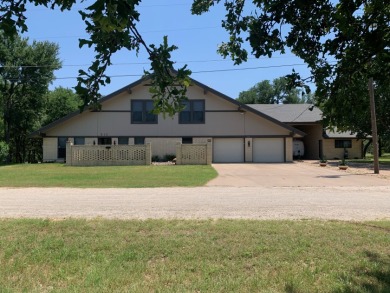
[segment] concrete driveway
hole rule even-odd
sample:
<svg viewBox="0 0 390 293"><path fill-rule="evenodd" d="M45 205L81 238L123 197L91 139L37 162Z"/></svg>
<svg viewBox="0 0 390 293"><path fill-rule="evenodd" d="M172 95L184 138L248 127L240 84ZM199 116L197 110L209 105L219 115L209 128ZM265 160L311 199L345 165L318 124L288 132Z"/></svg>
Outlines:
<svg viewBox="0 0 390 293"><path fill-rule="evenodd" d="M217 178L209 182L206 186L247 187L253 187L257 186L268 187L313 187L352 186L356 187L363 186L390 186L390 180L380 175L374 175L372 171L360 172L352 167L346 171L340 170L335 166L320 167L316 162L293 162L295 163L263 164L213 164L219 175Z"/></svg>

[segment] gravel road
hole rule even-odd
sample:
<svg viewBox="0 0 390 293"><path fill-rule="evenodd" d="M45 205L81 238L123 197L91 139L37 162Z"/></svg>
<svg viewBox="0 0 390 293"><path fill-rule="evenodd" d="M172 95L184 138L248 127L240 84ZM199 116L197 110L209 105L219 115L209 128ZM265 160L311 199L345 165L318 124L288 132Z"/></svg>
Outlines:
<svg viewBox="0 0 390 293"><path fill-rule="evenodd" d="M224 187L209 186L192 188L153 188L131 189L84 189L62 188L0 188L0 218L48 218L59 219L71 217L76 218L93 218L98 217L124 219L171 218L190 219L229 218L256 219L314 219L364 220L390 219L390 186L339 187L335 186L329 187Z"/></svg>

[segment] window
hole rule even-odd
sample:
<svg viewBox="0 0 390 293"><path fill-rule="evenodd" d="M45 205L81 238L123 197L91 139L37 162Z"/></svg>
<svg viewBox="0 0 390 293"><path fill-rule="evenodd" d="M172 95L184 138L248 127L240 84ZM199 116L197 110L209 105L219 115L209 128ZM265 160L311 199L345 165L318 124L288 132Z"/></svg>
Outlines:
<svg viewBox="0 0 390 293"><path fill-rule="evenodd" d="M85 138L83 137L74 137L74 145L84 145L85 143Z"/></svg>
<svg viewBox="0 0 390 293"><path fill-rule="evenodd" d="M127 137L118 137L118 145L128 145L129 143L129 138Z"/></svg>
<svg viewBox="0 0 390 293"><path fill-rule="evenodd" d="M335 140L335 148L352 148L352 140Z"/></svg>
<svg viewBox="0 0 390 293"><path fill-rule="evenodd" d="M58 150L57 157L60 159L64 159L66 156L66 146L67 138L65 137L58 137Z"/></svg>
<svg viewBox="0 0 390 293"><path fill-rule="evenodd" d="M200 124L205 123L205 101L203 100L190 100L183 103L185 107L180 113L179 116L179 123L182 124Z"/></svg>
<svg viewBox="0 0 390 293"><path fill-rule="evenodd" d="M182 144L192 144L193 142L193 138L191 137L182 137Z"/></svg>
<svg viewBox="0 0 390 293"><path fill-rule="evenodd" d="M102 138L98 138L98 145L111 145L112 143L112 138L110 137L100 137Z"/></svg>
<svg viewBox="0 0 390 293"><path fill-rule="evenodd" d="M136 124L157 124L157 115L152 113L153 108L154 110L153 101L151 100L132 100L131 103L131 123Z"/></svg>
<svg viewBox="0 0 390 293"><path fill-rule="evenodd" d="M145 143L145 137L134 137L134 144L137 145L144 145Z"/></svg>

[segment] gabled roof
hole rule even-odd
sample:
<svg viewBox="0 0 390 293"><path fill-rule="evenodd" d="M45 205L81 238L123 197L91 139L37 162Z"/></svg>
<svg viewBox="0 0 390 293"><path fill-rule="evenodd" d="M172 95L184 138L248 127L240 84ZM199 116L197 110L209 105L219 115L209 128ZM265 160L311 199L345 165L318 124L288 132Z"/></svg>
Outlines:
<svg viewBox="0 0 390 293"><path fill-rule="evenodd" d="M236 105L238 110L251 112L288 130L294 134L301 136L305 136L305 133L288 125L277 119L253 107L243 104L232 98L195 80L190 77L191 85L196 85L203 89L206 92L210 92L219 97L226 100L231 103ZM124 92L131 92L132 89L150 79L149 75L142 78L102 98L99 102L103 104L104 102L109 100ZM62 118L47 125L32 133L30 136L39 136L43 133L52 128L80 114L80 111L75 111ZM87 107L83 111L88 111Z"/></svg>
<svg viewBox="0 0 390 293"><path fill-rule="evenodd" d="M318 108L310 104L248 104L248 106L274 118L282 122L287 123L320 123L322 119L322 111Z"/></svg>

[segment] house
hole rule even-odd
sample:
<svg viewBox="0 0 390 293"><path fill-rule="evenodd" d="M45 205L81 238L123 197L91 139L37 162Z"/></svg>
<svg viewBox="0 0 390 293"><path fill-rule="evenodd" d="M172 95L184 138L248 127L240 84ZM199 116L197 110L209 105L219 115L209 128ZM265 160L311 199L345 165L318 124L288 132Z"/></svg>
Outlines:
<svg viewBox="0 0 390 293"><path fill-rule="evenodd" d="M351 133L332 131L328 129L324 129L322 122L322 110L309 104L251 104L246 106L248 106L271 117L305 133L306 135L299 139L303 141L305 149L304 159L318 159L324 157L328 159L341 159L346 155L350 158L362 158L363 154L363 141Z"/></svg>
<svg viewBox="0 0 390 293"><path fill-rule="evenodd" d="M180 113L172 117L166 117L150 113L153 107L153 103L149 91L150 81L147 77L139 80L101 99L101 111L91 111L75 112L36 131L33 135L43 137L43 161L64 161L66 152L66 143L69 139L75 145L105 146L110 145L143 145L150 144L152 156L162 157L168 154L176 154L177 144L211 144L211 162L220 163L253 162L289 162L293 160L292 153L293 139L301 139L305 136L304 129L296 128L262 112L255 108L243 104L197 81L192 79L187 92L188 99L185 103L185 109Z"/></svg>

